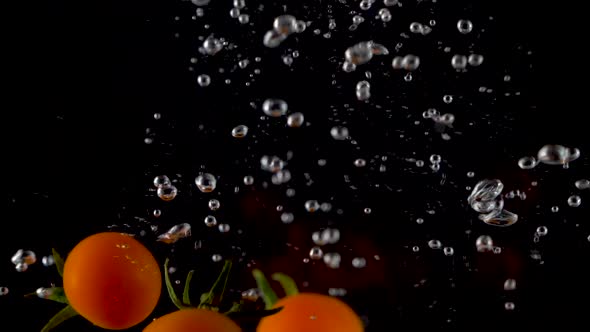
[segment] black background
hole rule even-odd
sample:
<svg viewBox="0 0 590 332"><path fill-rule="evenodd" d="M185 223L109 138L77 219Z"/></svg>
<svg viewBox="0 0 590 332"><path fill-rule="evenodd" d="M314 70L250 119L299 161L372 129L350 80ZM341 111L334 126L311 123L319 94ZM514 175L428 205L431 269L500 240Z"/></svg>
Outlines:
<svg viewBox="0 0 590 332"><path fill-rule="evenodd" d="M340 92L327 96L322 88L331 82L332 67L324 70L321 63L295 66L288 83L276 52L266 50L261 83L238 95L214 83L207 92L195 88L195 76L187 70L188 58L196 53L190 39L191 23L174 23L173 17L186 12L187 5L178 2L149 0L93 3L66 2L24 3L11 17L4 70L7 74L6 101L3 108L5 184L0 286L9 286L11 294L0 299L3 322L11 323L7 330L36 331L59 309L59 305L19 297L58 278L38 264L26 273L15 273L9 258L18 248L31 248L41 256L54 247L65 253L87 234L105 230L107 225L129 223L158 204L147 189L154 174L180 174L191 180L200 166L229 180L219 191L224 217L245 230L244 237L232 236L226 243L238 243L261 267L285 269L301 281L315 274L293 262L294 256L283 245L287 241L309 245L308 230L295 228L306 235L305 241L275 225L279 214L268 211L279 202L275 191L257 189L226 199L243 175L234 161L251 153L285 153L280 143L306 158L293 160L292 170L305 169L332 148L330 164L341 165L361 187L361 194L348 194L328 171L316 170L320 185L315 194L325 199L335 195L337 204L358 211L368 203L375 212L368 219L359 212L348 212L337 221L342 229L357 232L366 242L350 240L349 245L363 247L369 242L384 258L370 287L336 279L333 272L316 268L324 276L310 287L325 292L324 286L349 287L348 301L362 314L369 316L369 331L390 331L406 327L457 330L463 327L483 329L498 327L542 327L551 321L567 325L582 322L587 311L589 242L586 207L553 220L548 209L556 199L566 200L573 180L588 176L586 124L581 120L586 111L584 27L575 7L559 4L547 5L525 1L443 2L432 17L451 31L458 18L495 16L491 31L477 43L490 65L461 84L498 84L508 67L523 98L498 98L488 109L480 99L476 115L464 115L479 124L450 147L425 138L402 144L378 133L389 133L390 123L375 115L345 119L354 124L367 120L370 126L357 126L359 140L366 143L360 151L335 146L329 137L319 136L332 122L321 113L313 114L312 109L327 109L337 97L355 105L352 94ZM475 222L428 226L426 233L407 220L418 216L406 211L424 209L424 202L435 201L450 207L441 218L454 218L472 211L450 204L465 199L465 191L453 190L441 200L440 189L428 195L433 178L419 174L364 175L350 167L356 152L368 157L386 150L405 155L424 147L424 158L437 151L456 163L456 175L475 170L477 179L494 176L518 185L537 178L546 183L531 194L521 214L526 220L503 231ZM254 129L258 114L246 113L234 104L246 105L251 95L258 99L282 91L293 109L301 109L312 123L311 134L290 134L278 142L260 138L256 144L230 145L229 129L244 122ZM568 170L541 171L530 177L513 166L518 158L550 142L579 147L584 156ZM203 238L211 252L177 256L181 273L193 266L207 266L210 273L201 274L207 284L219 267L208 262L209 253L236 254L216 236ZM394 101L423 110L447 82L441 74L408 91ZM506 251L497 257L477 257L463 235L467 229L500 238ZM408 248L419 242L423 252L425 240L435 237L452 242L457 252L451 265L444 256L424 253L417 258ZM176 200L163 224L172 226L177 219L202 217L203 212L188 203L207 200L186 195ZM529 259L533 225L548 224L551 237L542 247L544 265ZM510 274L518 274L518 291L513 296L517 309L511 313L504 312L502 282ZM151 115L162 112L164 122L155 139L171 143L172 147L144 145L145 127L157 127ZM289 46L300 45L303 56L331 53L327 43L299 38ZM269 3L261 18L250 13L257 26L268 26L282 7ZM422 17L420 7L404 3L408 17L394 17L401 28ZM364 181L414 188L401 194L361 186ZM243 289L254 286L242 264L233 287ZM80 319L65 324L62 330L92 330L88 324ZM240 30L229 23L212 31L230 36ZM149 244L160 261L170 254L167 247ZM229 20L227 5L209 20ZM298 209L311 193L303 187L297 195ZM164 300L153 316L172 311L171 304ZM340 54L351 42L334 38ZM436 71L434 66L423 56L423 71ZM261 200L260 207L245 209L255 196ZM477 121L478 114L489 114L490 125ZM376 41L387 33L366 29ZM306 13L298 3L291 3L295 15ZM477 271L467 269L460 256L465 255ZM441 28L441 38L460 38ZM252 158L247 167L262 178ZM176 252L189 252L192 245L178 245ZM449 289L449 276L455 279L458 288ZM327 1L316 1L311 8L323 8ZM198 123L214 129L197 132ZM388 82L374 84L376 93ZM393 163L391 169L401 171L403 166ZM413 287L425 278L426 286ZM337 73L343 82L353 80ZM462 189L468 182L456 184Z"/></svg>

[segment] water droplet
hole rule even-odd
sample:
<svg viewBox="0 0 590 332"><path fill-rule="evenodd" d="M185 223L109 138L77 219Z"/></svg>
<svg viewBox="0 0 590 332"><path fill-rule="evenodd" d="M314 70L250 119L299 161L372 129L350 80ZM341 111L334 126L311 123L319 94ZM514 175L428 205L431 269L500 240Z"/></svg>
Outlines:
<svg viewBox="0 0 590 332"><path fill-rule="evenodd" d="M409 27L410 32L418 34L420 33L421 34L423 30L423 26L421 23L417 22L412 22Z"/></svg>
<svg viewBox="0 0 590 332"><path fill-rule="evenodd" d="M364 268L366 265L366 259L362 257L354 257L352 261L352 266L355 268Z"/></svg>
<svg viewBox="0 0 590 332"><path fill-rule="evenodd" d="M210 201L209 199L208 205L209 209L213 211L219 210L220 206L220 201L216 199L211 199Z"/></svg>
<svg viewBox="0 0 590 332"><path fill-rule="evenodd" d="M490 236L486 235L480 235L476 240L476 248L478 252L488 252L493 250L494 249L493 242L492 238Z"/></svg>
<svg viewBox="0 0 590 332"><path fill-rule="evenodd" d="M341 256L337 253L327 253L323 256L323 260L326 265L331 268L336 269L340 267L341 260Z"/></svg>
<svg viewBox="0 0 590 332"><path fill-rule="evenodd" d="M457 54L452 57L451 62L452 67L456 69L465 69L468 63L468 59L465 55L461 55Z"/></svg>
<svg viewBox="0 0 590 332"><path fill-rule="evenodd" d="M577 180L575 183L575 187L580 190L589 189L590 189L590 180L586 179L580 179L582 180Z"/></svg>
<svg viewBox="0 0 590 332"><path fill-rule="evenodd" d="M514 279L506 279L503 286L505 291L511 291L516 289L516 280Z"/></svg>
<svg viewBox="0 0 590 332"><path fill-rule="evenodd" d="M243 178L243 183L248 186L253 185L254 181L254 177L248 175Z"/></svg>
<svg viewBox="0 0 590 332"><path fill-rule="evenodd" d="M234 138L241 138L245 137L248 133L249 128L247 126L243 125L239 125L233 128L231 133Z"/></svg>
<svg viewBox="0 0 590 332"><path fill-rule="evenodd" d="M304 117L303 113L299 112L297 112L289 115L287 119L287 124L289 127L296 128L301 127L304 122Z"/></svg>
<svg viewBox="0 0 590 332"><path fill-rule="evenodd" d="M348 138L349 136L349 132L347 128L346 127L336 126L334 127L332 127L332 129L330 131L331 136L336 140L344 140Z"/></svg>
<svg viewBox="0 0 590 332"><path fill-rule="evenodd" d="M537 162L535 158L533 157L523 157L518 160L518 166L522 169L533 169L537 164Z"/></svg>
<svg viewBox="0 0 590 332"><path fill-rule="evenodd" d="M309 212L316 212L320 207L320 205L318 201L316 200L307 200L304 205L306 210Z"/></svg>
<svg viewBox="0 0 590 332"><path fill-rule="evenodd" d="M293 213L285 212L281 214L281 221L286 224L292 223L294 221L294 217Z"/></svg>
<svg viewBox="0 0 590 332"><path fill-rule="evenodd" d="M170 201L174 199L177 195L178 191L176 187L172 185L170 185L166 187L159 187L157 190L157 196L164 201Z"/></svg>
<svg viewBox="0 0 590 332"><path fill-rule="evenodd" d="M322 258L323 256L323 252L321 248L319 247L312 247L309 253L310 258L314 260L318 260Z"/></svg>
<svg viewBox="0 0 590 332"><path fill-rule="evenodd" d="M242 24L248 24L250 21L250 17L249 15L244 13L245 14L240 14L238 18L238 22Z"/></svg>
<svg viewBox="0 0 590 332"><path fill-rule="evenodd" d="M447 256L452 256L454 253L454 249L451 247L444 247L443 250L444 255Z"/></svg>
<svg viewBox="0 0 590 332"><path fill-rule="evenodd" d="M156 176L153 181L153 184L156 188L167 187L171 185L171 182L169 178L165 175L158 175L160 176Z"/></svg>
<svg viewBox="0 0 590 332"><path fill-rule="evenodd" d="M288 105L284 100L278 99L266 99L263 103L262 109L265 114L272 117L280 117L284 115L288 112Z"/></svg>
<svg viewBox="0 0 590 332"><path fill-rule="evenodd" d="M210 85L211 81L211 79L209 75L205 74L202 74L197 77L197 83L202 87L206 87Z"/></svg>
<svg viewBox="0 0 590 332"><path fill-rule="evenodd" d="M211 215L209 215L205 217L204 221L205 225L209 227L213 227L217 225L217 221L215 217Z"/></svg>
<svg viewBox="0 0 590 332"><path fill-rule="evenodd" d="M548 228L545 226L539 226L536 230L536 234L539 236L543 236L547 235L548 232Z"/></svg>
<svg viewBox="0 0 590 332"><path fill-rule="evenodd" d="M468 64L475 67L480 65L483 63L484 59L483 55L477 54L470 54L468 58Z"/></svg>
<svg viewBox="0 0 590 332"><path fill-rule="evenodd" d="M214 175L213 175L209 173L204 173L199 175L198 175L195 180L197 187L200 191L204 193L208 193L212 192L216 189L217 181Z"/></svg>
<svg viewBox="0 0 590 332"><path fill-rule="evenodd" d="M473 25L471 21L469 20L460 19L457 23L457 28L459 32L463 34L467 34L471 32L473 28Z"/></svg>
<svg viewBox="0 0 590 332"><path fill-rule="evenodd" d="M407 55L403 57L401 65L403 69L410 71L416 70L419 66L420 64L420 58L417 56L410 54Z"/></svg>
<svg viewBox="0 0 590 332"><path fill-rule="evenodd" d="M442 245L441 241L434 239L433 239L428 242L428 246L432 249L439 249L443 246Z"/></svg>
<svg viewBox="0 0 590 332"><path fill-rule="evenodd" d="M297 31L297 21L295 17L291 15L280 15L275 18L273 22L273 27L274 31L282 35L286 36Z"/></svg>
<svg viewBox="0 0 590 332"><path fill-rule="evenodd" d="M579 207L581 204L581 197L576 195L573 195L569 197L567 202L570 207Z"/></svg>
<svg viewBox="0 0 590 332"><path fill-rule="evenodd" d="M230 231L230 225L228 224L219 224L218 227L219 232L224 233L226 233Z"/></svg>

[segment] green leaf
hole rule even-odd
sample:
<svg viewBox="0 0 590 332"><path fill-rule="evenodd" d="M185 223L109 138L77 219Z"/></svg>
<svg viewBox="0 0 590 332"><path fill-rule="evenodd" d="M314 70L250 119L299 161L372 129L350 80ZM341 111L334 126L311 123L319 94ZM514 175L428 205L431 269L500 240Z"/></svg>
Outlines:
<svg viewBox="0 0 590 332"><path fill-rule="evenodd" d="M188 306L190 306L191 305L189 293L190 286L190 282L192 279L194 272L194 270L190 270L188 274L186 279L183 294L183 303Z"/></svg>
<svg viewBox="0 0 590 332"><path fill-rule="evenodd" d="M69 305L68 305L60 311L48 321L48 323L42 328L41 332L48 332L50 331L65 321L69 319L78 315L78 313Z"/></svg>
<svg viewBox="0 0 590 332"><path fill-rule="evenodd" d="M265 309L271 309L278 300L278 298L276 294L270 285L264 274L258 269L253 269L252 274L262 295L263 300L265 304Z"/></svg>
<svg viewBox="0 0 590 332"><path fill-rule="evenodd" d="M57 251L53 248L52 249L52 253L57 270L60 276L63 277L64 261Z"/></svg>
<svg viewBox="0 0 590 332"><path fill-rule="evenodd" d="M164 272L165 282L169 296L172 301L177 308L182 309L186 309L187 307L182 304L178 298L175 292L170 280L168 270L168 265L169 261L168 257L165 261L164 266Z"/></svg>
<svg viewBox="0 0 590 332"><path fill-rule="evenodd" d="M232 263L230 260L226 260L222 269L217 279L209 292L201 296L201 302L199 306L212 306L215 299L219 302L222 300L227 284L232 265Z"/></svg>
<svg viewBox="0 0 590 332"><path fill-rule="evenodd" d="M279 282L284 290L287 296L295 295L299 294L299 291L295 282L292 278L285 274L281 273L274 273L271 277L272 277L272 279Z"/></svg>

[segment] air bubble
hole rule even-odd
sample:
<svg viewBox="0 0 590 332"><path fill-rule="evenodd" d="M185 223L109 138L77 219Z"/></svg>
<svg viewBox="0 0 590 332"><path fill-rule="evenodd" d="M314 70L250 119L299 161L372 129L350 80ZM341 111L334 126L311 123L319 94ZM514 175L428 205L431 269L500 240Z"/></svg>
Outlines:
<svg viewBox="0 0 590 332"><path fill-rule="evenodd" d="M247 136L249 128L245 125L239 125L233 128L231 133L234 138L243 138Z"/></svg>
<svg viewBox="0 0 590 332"><path fill-rule="evenodd" d="M366 259L362 257L354 257L352 261L352 266L355 268L364 268L366 265Z"/></svg>
<svg viewBox="0 0 590 332"><path fill-rule="evenodd" d="M288 112L288 105L284 100L280 99L266 99L263 103L262 109L265 114L272 117L280 117L284 115Z"/></svg>
<svg viewBox="0 0 590 332"><path fill-rule="evenodd" d="M165 175L158 175L160 176L156 176L153 181L153 184L156 188L167 187L171 185L171 182L169 178Z"/></svg>
<svg viewBox="0 0 590 332"><path fill-rule="evenodd" d="M518 166L522 169L533 169L537 164L537 162L535 158L533 157L523 157L518 160Z"/></svg>
<svg viewBox="0 0 590 332"><path fill-rule="evenodd" d="M319 247L312 247L309 253L310 258L314 260L318 260L322 258L323 256L323 252L321 248Z"/></svg>
<svg viewBox="0 0 590 332"><path fill-rule="evenodd" d="M568 198L567 202L570 207L579 207L581 204L581 197L576 195L573 195Z"/></svg>
<svg viewBox="0 0 590 332"><path fill-rule="evenodd" d="M514 279L506 279L503 286L505 291L511 291L516 289L516 280Z"/></svg>
<svg viewBox="0 0 590 332"><path fill-rule="evenodd" d="M196 177L195 182L199 190L204 193L208 193L212 192L216 189L217 183L215 176L209 173L204 173Z"/></svg>
<svg viewBox="0 0 590 332"><path fill-rule="evenodd" d="M463 34L467 34L471 32L473 28L473 25L471 21L462 19L457 22L457 28L459 32Z"/></svg>
<svg viewBox="0 0 590 332"><path fill-rule="evenodd" d="M285 212L283 213L282 213L280 218L283 223L288 224L292 223L294 221L294 217L293 213Z"/></svg>
<svg viewBox="0 0 590 332"><path fill-rule="evenodd" d="M211 79L209 75L205 74L202 74L197 77L197 83L202 87L206 87L210 85L211 81Z"/></svg>
<svg viewBox="0 0 590 332"><path fill-rule="evenodd" d="M309 212L316 212L320 207L320 205L318 201L316 200L307 200L304 205L305 209Z"/></svg>
<svg viewBox="0 0 590 332"><path fill-rule="evenodd" d="M332 129L330 131L331 136L336 140L344 140L348 138L349 136L349 132L347 128L346 127L334 126L336 127L332 127Z"/></svg>
<svg viewBox="0 0 590 332"><path fill-rule="evenodd" d="M209 215L205 217L204 221L205 225L209 227L213 227L217 225L217 220L214 216L210 215Z"/></svg>
<svg viewBox="0 0 590 332"><path fill-rule="evenodd" d="M428 246L432 249L434 249L436 250L441 248L442 246L442 245L441 241L434 239L433 239L428 242Z"/></svg>
<svg viewBox="0 0 590 332"><path fill-rule="evenodd" d="M224 233L226 233L230 231L230 225L228 224L219 224L218 227L219 232Z"/></svg>

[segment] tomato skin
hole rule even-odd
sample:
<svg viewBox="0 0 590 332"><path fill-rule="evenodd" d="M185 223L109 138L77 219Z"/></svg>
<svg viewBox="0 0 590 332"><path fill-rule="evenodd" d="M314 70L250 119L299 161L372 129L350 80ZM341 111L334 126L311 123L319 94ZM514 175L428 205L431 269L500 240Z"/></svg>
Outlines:
<svg viewBox="0 0 590 332"><path fill-rule="evenodd" d="M126 329L139 323L148 317L156 306L160 296L162 285L162 280L158 263L150 252L139 242L130 236L121 233L107 232L92 235L86 238L73 248L64 263L63 282L64 291L72 307L83 317L92 323L102 328L116 330Z"/></svg>
<svg viewBox="0 0 590 332"><path fill-rule="evenodd" d="M241 332L240 327L229 318L217 312L203 309L183 309L163 316L155 320L144 329L143 332Z"/></svg>
<svg viewBox="0 0 590 332"><path fill-rule="evenodd" d="M257 328L257 332L364 332L363 323L355 312L344 302L336 298L320 294L310 293L300 293L300 294L289 296L279 300L273 308L284 307L279 313L263 318Z"/></svg>

